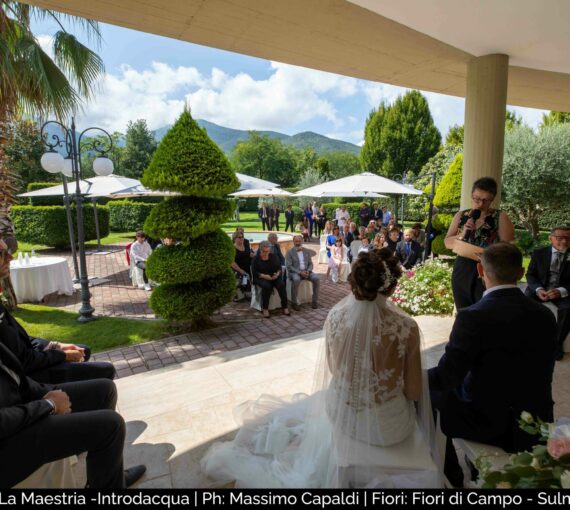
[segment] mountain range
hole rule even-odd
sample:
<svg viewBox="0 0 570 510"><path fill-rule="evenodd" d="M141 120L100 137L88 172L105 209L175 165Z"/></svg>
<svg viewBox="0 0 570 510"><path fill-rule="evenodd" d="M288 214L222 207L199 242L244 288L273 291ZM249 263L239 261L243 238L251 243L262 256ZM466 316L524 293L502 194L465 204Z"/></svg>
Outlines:
<svg viewBox="0 0 570 510"><path fill-rule="evenodd" d="M312 148L319 154L341 151L342 152L350 152L358 156L361 147L348 142L330 138L310 131L300 133L293 135L288 135L274 131L257 131L258 133L280 141L297 149ZM238 141L247 140L249 137L249 131L227 128L205 120L197 119L197 123L206 130L211 139L227 154L229 154ZM161 140L172 125L168 125L152 131L157 141Z"/></svg>

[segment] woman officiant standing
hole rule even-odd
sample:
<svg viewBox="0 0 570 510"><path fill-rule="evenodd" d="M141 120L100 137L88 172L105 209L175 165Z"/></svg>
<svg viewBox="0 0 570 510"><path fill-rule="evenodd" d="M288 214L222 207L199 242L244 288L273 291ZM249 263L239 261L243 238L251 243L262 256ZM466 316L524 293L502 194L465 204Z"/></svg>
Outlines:
<svg viewBox="0 0 570 510"><path fill-rule="evenodd" d="M510 242L514 241L514 227L507 214L499 209L490 208L497 194L497 183L492 177L484 177L475 181L472 187L472 208L460 211L455 216L450 226L445 239L445 246L449 249L453 249L456 238L482 249L499 241ZM452 285L454 300L457 310L470 306L480 300L485 289L482 282L477 273L477 261L469 258L458 255L455 261L452 277Z"/></svg>

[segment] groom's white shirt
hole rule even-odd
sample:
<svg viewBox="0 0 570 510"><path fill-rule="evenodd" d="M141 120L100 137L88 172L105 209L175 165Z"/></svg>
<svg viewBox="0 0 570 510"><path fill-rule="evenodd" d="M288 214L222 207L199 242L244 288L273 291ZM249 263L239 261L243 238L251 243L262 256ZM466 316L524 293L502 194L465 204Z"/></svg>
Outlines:
<svg viewBox="0 0 570 510"><path fill-rule="evenodd" d="M489 294L495 291L504 289L513 288L517 288L521 289L516 285L510 284L505 284L503 285L498 285L484 291L483 296L484 297Z"/></svg>

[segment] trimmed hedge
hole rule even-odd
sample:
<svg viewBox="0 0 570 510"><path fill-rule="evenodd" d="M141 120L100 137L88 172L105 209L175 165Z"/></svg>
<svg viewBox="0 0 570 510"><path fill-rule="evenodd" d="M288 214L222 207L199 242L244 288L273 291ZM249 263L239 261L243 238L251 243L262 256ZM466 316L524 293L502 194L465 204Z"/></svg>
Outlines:
<svg viewBox="0 0 570 510"><path fill-rule="evenodd" d="M206 279L212 275L223 274L234 260L235 250L230 237L223 230L218 231L198 237L188 245L166 246L155 249L147 261L146 272L152 280L158 281L162 284L191 283Z"/></svg>
<svg viewBox="0 0 570 510"><path fill-rule="evenodd" d="M155 313L167 320L180 322L187 321L196 321L211 315L213 311L219 308L231 300L235 293L236 285L236 279L231 269L226 269L224 272L214 277L190 284L162 284L153 290L149 303Z"/></svg>
<svg viewBox="0 0 570 510"><path fill-rule="evenodd" d="M27 197L29 205L36 206L60 206L64 205L63 195L58 196L31 197ZM31 192L48 187L59 186L61 183L56 182L30 182L27 187L27 192Z"/></svg>
<svg viewBox="0 0 570 510"><path fill-rule="evenodd" d="M11 215L17 238L19 241L61 248L69 247L69 237L66 212L64 206L12 206ZM84 206L84 218L85 240L88 241L97 239L93 206ZM99 224L100 228L100 237L103 238L109 235L109 209L105 206L97 206ZM77 234L77 215L74 205L71 212L76 236Z"/></svg>
<svg viewBox="0 0 570 510"><path fill-rule="evenodd" d="M156 205L156 203L133 202L129 200L122 200L118 201L113 201L108 204L109 212L109 216L110 230L114 232L126 232L142 230L146 219Z"/></svg>
<svg viewBox="0 0 570 510"><path fill-rule="evenodd" d="M177 191L184 194L199 197L221 197L238 189L240 184L227 158L221 149L208 137L206 130L200 127L192 118L186 109L164 137L153 155L152 159L141 180L143 184L151 189Z"/></svg>
<svg viewBox="0 0 570 510"><path fill-rule="evenodd" d="M434 254L441 255L446 255L453 256L455 255L453 251L446 248L445 245L444 240L446 236L446 233L442 234L438 234L432 241L431 247Z"/></svg>
<svg viewBox="0 0 570 510"><path fill-rule="evenodd" d="M155 206L145 221L144 228L145 233L153 238L173 238L185 243L195 238L218 229L220 224L224 223L232 217L234 211L232 201L216 198L203 198L182 196L169 199Z"/></svg>

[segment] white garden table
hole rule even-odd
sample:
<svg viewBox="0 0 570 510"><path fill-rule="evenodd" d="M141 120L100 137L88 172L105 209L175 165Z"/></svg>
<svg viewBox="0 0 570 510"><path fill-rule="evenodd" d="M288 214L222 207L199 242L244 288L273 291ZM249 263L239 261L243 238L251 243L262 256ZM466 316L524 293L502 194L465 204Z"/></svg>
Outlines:
<svg viewBox="0 0 570 510"><path fill-rule="evenodd" d="M19 302L40 302L46 295L56 292L60 294L73 295L74 289L71 274L66 259L62 257L46 256L48 257L35 257L31 259L29 264L20 264L16 259L10 262L10 273L12 282L16 296Z"/></svg>

